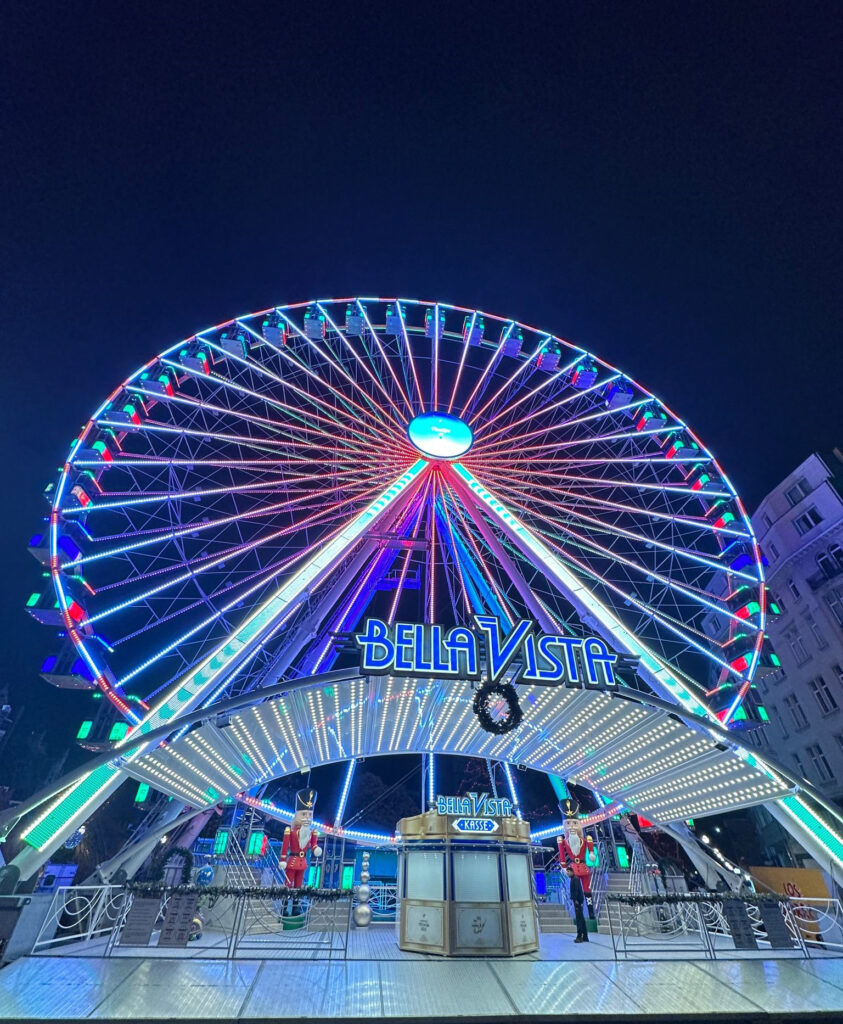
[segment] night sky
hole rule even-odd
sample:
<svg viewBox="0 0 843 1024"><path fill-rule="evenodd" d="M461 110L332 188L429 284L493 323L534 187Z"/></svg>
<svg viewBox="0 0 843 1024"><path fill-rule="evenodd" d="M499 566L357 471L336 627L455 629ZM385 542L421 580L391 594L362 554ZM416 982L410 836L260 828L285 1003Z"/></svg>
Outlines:
<svg viewBox="0 0 843 1024"><path fill-rule="evenodd" d="M751 507L807 454L842 443L843 318L841 202L843 6L805 2L469 3L27 3L4 3L0 36L0 279L6 486L0 519L4 672L14 703L28 708L13 745L20 746L44 714L55 750L72 743L83 699L51 689L36 673L51 638L22 611L39 573L25 545L47 507L40 496L86 418L114 386L161 348L210 324L272 304L336 295L399 294L476 305L553 331L615 363L665 400L709 445Z"/></svg>

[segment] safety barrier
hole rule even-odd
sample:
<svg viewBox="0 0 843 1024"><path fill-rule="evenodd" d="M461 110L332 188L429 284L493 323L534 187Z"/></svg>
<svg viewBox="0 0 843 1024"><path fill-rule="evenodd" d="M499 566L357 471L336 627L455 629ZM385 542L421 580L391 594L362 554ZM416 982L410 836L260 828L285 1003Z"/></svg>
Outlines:
<svg viewBox="0 0 843 1024"><path fill-rule="evenodd" d="M843 956L843 914L838 900L794 899L776 895L703 893L661 894L611 894L606 895L611 940L615 959L642 956L650 958L663 954L709 959L750 955L802 957L820 956Z"/></svg>

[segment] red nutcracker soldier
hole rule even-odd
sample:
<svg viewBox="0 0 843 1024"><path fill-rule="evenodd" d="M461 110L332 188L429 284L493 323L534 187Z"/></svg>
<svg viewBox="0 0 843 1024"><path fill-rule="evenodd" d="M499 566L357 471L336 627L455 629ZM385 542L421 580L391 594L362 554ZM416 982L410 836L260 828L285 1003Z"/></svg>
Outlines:
<svg viewBox="0 0 843 1024"><path fill-rule="evenodd" d="M587 864L596 862L593 839L591 836L585 837L577 816L579 808L578 803L570 798L560 801L560 807L565 817L565 832L557 839L560 864L564 866L571 866L575 875L580 878L591 915L591 872Z"/></svg>
<svg viewBox="0 0 843 1024"><path fill-rule="evenodd" d="M280 866L285 872L290 886L294 888L301 888L308 863L307 852L312 850L314 858L321 856L322 850L318 843L318 833L312 828L313 814L317 793L312 789L301 789L296 794L296 810L292 825L285 830L281 853Z"/></svg>

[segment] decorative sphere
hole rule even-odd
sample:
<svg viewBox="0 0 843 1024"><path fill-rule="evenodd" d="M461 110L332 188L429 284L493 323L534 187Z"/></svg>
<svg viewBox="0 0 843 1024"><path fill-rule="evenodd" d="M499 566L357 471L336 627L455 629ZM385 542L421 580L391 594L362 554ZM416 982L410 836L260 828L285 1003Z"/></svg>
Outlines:
<svg viewBox="0 0 843 1024"><path fill-rule="evenodd" d="M366 903L371 897L371 892L370 887L366 884L362 884L358 886L357 893L357 898L360 903Z"/></svg>
<svg viewBox="0 0 843 1024"><path fill-rule="evenodd" d="M196 878L196 884L200 886L208 886L212 884L214 877L214 868L210 865L205 865L199 869Z"/></svg>
<svg viewBox="0 0 843 1024"><path fill-rule="evenodd" d="M360 881L363 883L368 883L370 879L370 874L367 870L362 870L360 876Z"/></svg>
<svg viewBox="0 0 843 1024"><path fill-rule="evenodd" d="M364 903L354 907L353 914L353 919L356 926L361 927L366 927L371 923L372 915L371 907Z"/></svg>

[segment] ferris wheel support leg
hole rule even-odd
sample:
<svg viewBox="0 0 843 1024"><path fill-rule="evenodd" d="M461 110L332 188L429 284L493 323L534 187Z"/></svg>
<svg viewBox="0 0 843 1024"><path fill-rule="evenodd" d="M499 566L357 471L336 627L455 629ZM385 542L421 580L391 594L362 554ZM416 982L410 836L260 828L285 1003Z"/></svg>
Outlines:
<svg viewBox="0 0 843 1024"><path fill-rule="evenodd" d="M840 821L834 822L828 817L820 817L799 795L793 795L763 805L785 830L809 853L822 869L828 872L839 886L843 887L843 836L836 831L835 826L841 825Z"/></svg>
<svg viewBox="0 0 843 1024"><path fill-rule="evenodd" d="M227 677L250 657L284 617L321 582L361 539L383 520L385 513L414 492L429 465L424 459L420 459L383 490L370 505L329 541L323 545L269 598L255 610L203 661L173 684L162 699L129 736L134 739L168 722L174 723L182 716L199 706L223 685ZM127 776L111 764L104 764L86 775L48 807L22 835L25 846L12 862L20 869L22 879L30 878L49 857L119 786ZM130 758L141 757L147 748L141 746Z"/></svg>
<svg viewBox="0 0 843 1024"><path fill-rule="evenodd" d="M664 695L698 718L712 720L711 713L660 658L640 641L634 632L625 626L609 607L602 603L546 544L539 538L466 468L461 463L453 463L450 468L455 486L474 517L475 510L495 523L525 556L544 571L547 578L574 607L584 625L593 629L611 645L639 659L639 673L659 693ZM800 797L792 795L767 805L774 817L830 872L839 884L843 884L843 817L827 809L822 818ZM734 746L739 757L747 759L747 751ZM761 759L750 753L750 757L760 766Z"/></svg>

